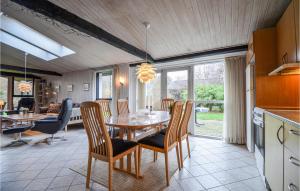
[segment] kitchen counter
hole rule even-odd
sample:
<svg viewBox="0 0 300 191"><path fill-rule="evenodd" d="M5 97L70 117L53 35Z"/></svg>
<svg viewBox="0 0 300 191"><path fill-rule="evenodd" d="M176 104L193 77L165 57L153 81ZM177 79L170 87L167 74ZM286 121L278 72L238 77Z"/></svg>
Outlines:
<svg viewBox="0 0 300 191"><path fill-rule="evenodd" d="M300 110L265 110L265 112L285 122L289 123L294 126L298 128L300 128Z"/></svg>

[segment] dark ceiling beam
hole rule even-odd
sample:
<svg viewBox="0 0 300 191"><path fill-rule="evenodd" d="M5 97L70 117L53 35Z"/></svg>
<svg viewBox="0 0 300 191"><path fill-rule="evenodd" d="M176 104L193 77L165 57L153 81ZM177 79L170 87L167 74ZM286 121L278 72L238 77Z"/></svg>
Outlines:
<svg viewBox="0 0 300 191"><path fill-rule="evenodd" d="M154 60L154 63L160 63L171 62L180 60L197 58L201 57L212 56L223 54L234 53L236 52L247 51L248 45L241 45L239 46L229 47L218 49L211 50L199 52L194 53L190 54L181 55L164 58ZM138 63L130 64L130 67L134 67L141 64L140 62Z"/></svg>
<svg viewBox="0 0 300 191"><path fill-rule="evenodd" d="M59 22L67 25L79 31L105 42L130 54L136 56L140 58L145 59L146 55L146 52L130 44L111 34L99 27L93 24L62 8L46 0L10 0L16 3L29 9L44 15ZM151 55L147 54L150 62L154 60Z"/></svg>
<svg viewBox="0 0 300 191"><path fill-rule="evenodd" d="M26 68L26 71L30 73L40 74L49 75L58 76L62 76L62 74L52 71L43 70L30 68ZM20 72L25 72L25 68L23 67L9 65L5 64L1 64L0 67L0 69L5 70L14 70ZM24 76L23 73L22 75Z"/></svg>
<svg viewBox="0 0 300 191"><path fill-rule="evenodd" d="M1 76L7 77L11 77L9 76L24 78L24 74L11 72L0 71L0 76L3 77ZM26 77L28 78L41 79L41 77L35 75L29 74L27 74Z"/></svg>

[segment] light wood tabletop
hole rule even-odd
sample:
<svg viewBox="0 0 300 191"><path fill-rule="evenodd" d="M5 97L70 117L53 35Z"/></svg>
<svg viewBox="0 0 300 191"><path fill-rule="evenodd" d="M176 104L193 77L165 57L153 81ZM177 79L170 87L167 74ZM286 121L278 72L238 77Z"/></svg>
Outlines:
<svg viewBox="0 0 300 191"><path fill-rule="evenodd" d="M157 126L162 126L162 124L169 121L170 120L170 116L169 112L165 111L152 111L150 114L148 111L142 110L136 113L132 113L116 116L107 117L105 123L106 125L120 128L120 138L123 138L124 134L124 130L126 129L127 140L133 140L133 134L134 134L136 130L142 130L142 129L151 127L153 128L157 128ZM131 154L127 154L127 173L131 174ZM117 170L125 171L123 165L123 159L121 159L120 162L120 168L114 168Z"/></svg>
<svg viewBox="0 0 300 191"><path fill-rule="evenodd" d="M34 121L43 119L47 117L48 117L50 116L43 114L29 113L27 114L18 114L4 115L0 115L0 118L6 120L12 121L15 122L30 121Z"/></svg>
<svg viewBox="0 0 300 191"><path fill-rule="evenodd" d="M158 125L166 122L170 120L170 117L169 112L163 111L152 111L151 114L150 114L145 111L140 111L136 113L131 113L123 115L115 116L108 117L106 120L106 125L120 128L124 128L134 130L142 129L146 127Z"/></svg>

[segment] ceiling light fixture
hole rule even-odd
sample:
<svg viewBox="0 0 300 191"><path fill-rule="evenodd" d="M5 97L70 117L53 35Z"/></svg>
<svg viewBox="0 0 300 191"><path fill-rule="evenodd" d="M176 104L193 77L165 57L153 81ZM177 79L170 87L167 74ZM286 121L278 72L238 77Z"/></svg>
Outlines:
<svg viewBox="0 0 300 191"><path fill-rule="evenodd" d="M20 82L18 86L19 91L22 93L28 93L32 91L32 86L31 82L27 82L26 74L27 70L26 72L27 64L27 57L28 53L25 52L25 80Z"/></svg>
<svg viewBox="0 0 300 191"><path fill-rule="evenodd" d="M148 51L148 29L150 28L150 24L147 22L142 23L144 24L146 31L146 44L145 42L146 50L146 57L145 62L138 66L137 71L137 77L140 81L142 83L147 83L154 79L156 75L156 68L152 65L154 64L149 63L147 59Z"/></svg>

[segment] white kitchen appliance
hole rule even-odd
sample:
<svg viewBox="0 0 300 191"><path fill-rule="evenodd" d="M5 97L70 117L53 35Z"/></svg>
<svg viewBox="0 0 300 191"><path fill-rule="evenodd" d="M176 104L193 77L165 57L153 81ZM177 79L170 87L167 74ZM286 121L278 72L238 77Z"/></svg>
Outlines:
<svg viewBox="0 0 300 191"><path fill-rule="evenodd" d="M247 143L247 147L250 152L254 152L255 151L254 146L255 144L254 139L254 133L253 118L253 114L252 114L254 107L254 97L255 93L254 84L254 65L252 64L248 64L246 68L246 127Z"/></svg>

